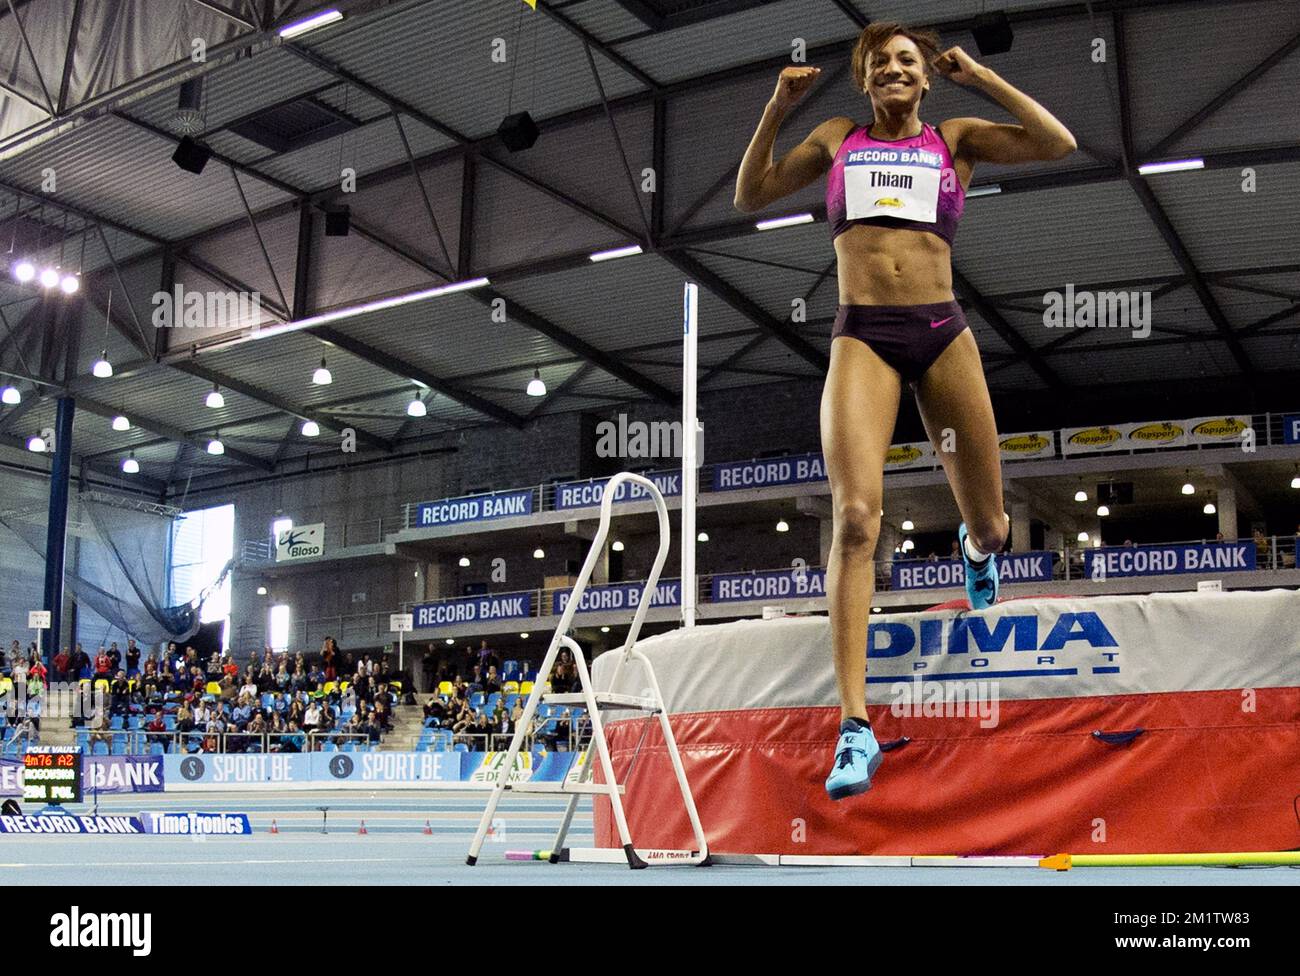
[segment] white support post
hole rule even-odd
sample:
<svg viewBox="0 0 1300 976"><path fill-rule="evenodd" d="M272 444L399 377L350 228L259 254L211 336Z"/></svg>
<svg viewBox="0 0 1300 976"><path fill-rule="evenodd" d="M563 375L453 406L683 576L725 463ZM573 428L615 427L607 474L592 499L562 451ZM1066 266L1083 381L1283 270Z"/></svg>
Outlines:
<svg viewBox="0 0 1300 976"><path fill-rule="evenodd" d="M681 606L683 627L691 628L695 625L697 600L696 585L696 505L698 485L698 423L696 403L697 381L697 339L698 284L689 282L685 284L684 297L682 436L681 579Z"/></svg>

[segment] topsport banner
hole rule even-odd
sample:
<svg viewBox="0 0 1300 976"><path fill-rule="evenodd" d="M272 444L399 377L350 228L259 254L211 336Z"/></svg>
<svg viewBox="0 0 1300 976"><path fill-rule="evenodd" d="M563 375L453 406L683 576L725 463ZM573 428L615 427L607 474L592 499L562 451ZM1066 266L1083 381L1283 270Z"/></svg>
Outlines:
<svg viewBox="0 0 1300 976"><path fill-rule="evenodd" d="M1248 571L1256 569L1256 549L1252 540L1234 542L1152 545L1121 547L1104 547L1083 551L1085 578L1097 580L1118 577L1196 573Z"/></svg>
<svg viewBox="0 0 1300 976"><path fill-rule="evenodd" d="M898 590L956 587L965 586L964 563L959 560L924 561L920 560L900 560L892 563L891 572L892 588ZM1024 582L1046 582L1052 580L1053 552L999 553L996 557L1000 581L1005 583Z"/></svg>
<svg viewBox="0 0 1300 976"><path fill-rule="evenodd" d="M1002 460L1007 461L1043 457L1053 457L1055 453L1055 444L1054 431L1043 430L1014 434L1007 434L999 436L999 449Z"/></svg>
<svg viewBox="0 0 1300 976"><path fill-rule="evenodd" d="M932 467L938 463L932 445L927 441L891 445L886 455L884 466L885 471L900 470L915 468Z"/></svg>
<svg viewBox="0 0 1300 976"><path fill-rule="evenodd" d="M162 792L164 788L164 765L162 756L86 756L83 761L82 782L83 796L89 800L95 793L104 794L151 792ZM0 796L22 797L22 763L20 758L0 758Z"/></svg>
<svg viewBox="0 0 1300 976"><path fill-rule="evenodd" d="M605 487L609 479L560 483L555 486L554 509L559 510L597 506L602 503ZM665 498L681 496L681 471L673 471L650 473L644 476L654 484ZM650 500L649 492L640 484L623 481L616 490L613 503L620 503Z"/></svg>
<svg viewBox="0 0 1300 976"><path fill-rule="evenodd" d="M1237 445L1250 425L1250 418L1245 416L1203 417L1180 421L1162 421L1079 428L1066 428L1061 431L1061 448L1064 455L1070 455L1122 450L1135 450L1198 445Z"/></svg>
<svg viewBox="0 0 1300 976"><path fill-rule="evenodd" d="M415 506L411 514L411 528L424 528L529 515L533 513L533 489L528 488L421 503Z"/></svg>

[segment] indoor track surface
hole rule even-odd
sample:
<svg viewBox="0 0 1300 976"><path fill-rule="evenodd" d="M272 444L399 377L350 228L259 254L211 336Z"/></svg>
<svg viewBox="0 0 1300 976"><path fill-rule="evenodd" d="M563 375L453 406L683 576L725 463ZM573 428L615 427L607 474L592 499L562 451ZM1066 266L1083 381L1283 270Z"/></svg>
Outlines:
<svg viewBox="0 0 1300 976"><path fill-rule="evenodd" d="M619 865L506 862L504 852L550 848L564 801L547 797L506 797L477 866L468 868L464 859L486 798L482 791L339 792L162 794L101 798L98 813L123 815L149 811L248 813L255 833L240 837L85 836L0 837L0 883L8 885L174 885L178 877L191 877L209 885L346 885L350 883L393 885L471 884L854 885L926 886L959 884L1026 885L1300 885L1300 869L1288 867L1236 868L1179 867L1101 868L1077 867L1063 873L1037 868L782 867L715 865L708 868L662 867L633 872ZM575 846L592 845L590 804L584 799L568 841ZM87 803L70 812L86 814L94 811ZM274 819L279 834L269 832ZM363 819L367 834L358 833Z"/></svg>

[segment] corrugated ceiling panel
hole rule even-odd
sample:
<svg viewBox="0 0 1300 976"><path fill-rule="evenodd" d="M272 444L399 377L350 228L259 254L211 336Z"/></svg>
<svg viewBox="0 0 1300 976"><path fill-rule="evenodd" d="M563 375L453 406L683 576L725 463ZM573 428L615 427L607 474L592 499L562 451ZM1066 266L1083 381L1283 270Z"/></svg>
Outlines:
<svg viewBox="0 0 1300 976"><path fill-rule="evenodd" d="M1284 38L1300 30L1300 8L1291 0L1158 7L1129 11L1125 18L1134 138L1140 151L1149 148L1270 54ZM1207 138L1213 130L1203 127L1191 135L1187 144L1201 149L1214 145L1240 146L1276 139L1276 115L1245 112L1244 94L1229 104L1222 119L1237 136L1227 143L1213 142ZM1167 55L1171 42L1177 44L1179 64L1195 68L1172 71ZM1285 104L1286 111L1294 108L1294 85ZM1273 80L1272 73L1259 81L1264 91Z"/></svg>
<svg viewBox="0 0 1300 976"><path fill-rule="evenodd" d="M364 185L366 175L407 163L407 157L395 124L388 114L341 136L319 142L296 151L264 160L258 168L293 185L313 191L322 191L340 186L342 169L349 168L357 173L359 187ZM418 158L454 145L453 141L407 116L402 116L402 124L413 155Z"/></svg>
<svg viewBox="0 0 1300 976"><path fill-rule="evenodd" d="M0 177L35 191L43 168L52 166L57 174L60 199L72 205L114 217L119 222L163 238L177 239L230 220L243 211L227 168L210 162L200 176L184 172L171 161L174 144L116 117L104 116L58 139L38 145L20 157L0 163ZM246 179L244 185L249 204L255 211L286 200L286 195L259 180Z"/></svg>
<svg viewBox="0 0 1300 976"><path fill-rule="evenodd" d="M507 111L529 110L535 118L546 118L599 100L580 40L544 15L519 15L512 4L483 3L467 4L453 0L432 1L340 36L310 45L319 53L395 97L422 110L467 137L476 138L494 132ZM608 97L616 97L643 87L594 51ZM498 37L505 41L506 62L493 62L493 44ZM439 38L438 59L429 59L429 37ZM456 78L455 85L436 83L444 78ZM512 72L514 76L513 105L510 96Z"/></svg>
<svg viewBox="0 0 1300 976"><path fill-rule="evenodd" d="M810 48L851 37L856 33L851 20L829 2L810 3L805 0L785 0L694 24L620 45L619 51L660 82L670 82L769 57L789 55L795 38L802 38Z"/></svg>
<svg viewBox="0 0 1300 976"><path fill-rule="evenodd" d="M1173 173L1149 178L1150 186L1201 272L1268 266L1293 259L1300 253L1300 205L1300 162L1256 167L1256 191L1243 193L1240 169L1232 168Z"/></svg>
<svg viewBox="0 0 1300 976"><path fill-rule="evenodd" d="M1265 370L1284 370L1293 371L1300 368L1300 334L1282 335L1272 335L1264 334L1245 339L1244 343L1247 353L1258 368Z"/></svg>
<svg viewBox="0 0 1300 976"><path fill-rule="evenodd" d="M649 219L653 195L641 191L643 172L653 165L653 109L649 106L637 106L614 113L615 126L637 190L634 196L622 155L607 120L603 115L547 131L530 150L515 154L497 150L494 154L508 164L542 181L629 228L633 233L642 234L645 225L637 209L638 204L645 219ZM574 153L577 145L584 147L581 153Z"/></svg>
<svg viewBox="0 0 1300 976"><path fill-rule="evenodd" d="M258 49L251 58L243 57L224 63L204 76L203 106L206 131L214 130L265 107L307 92L338 83L336 79L280 47ZM127 114L168 131L176 131L174 124L179 89L178 85L154 93L127 106Z"/></svg>
<svg viewBox="0 0 1300 976"><path fill-rule="evenodd" d="M755 232L737 240L720 242L690 249L690 254L757 303L769 314L781 321L788 319L793 311L793 301L812 294L805 304L808 318L834 315L838 301L837 279L834 268L822 279L822 274L836 260L828 228L824 222L765 232Z"/></svg>
<svg viewBox="0 0 1300 976"><path fill-rule="evenodd" d="M574 355L539 333L512 320L509 299L505 307L506 323L492 322L492 309L474 300L457 294L377 312L339 323L339 329L370 345L388 352L439 377L450 379L513 367L529 367L559 358L569 358Z"/></svg>
<svg viewBox="0 0 1300 976"><path fill-rule="evenodd" d="M1100 281L1178 273L1180 269L1128 185L1112 183L975 198L968 207L954 247L954 265L983 292L992 293L1032 288L1059 289L1074 281Z"/></svg>
<svg viewBox="0 0 1300 976"><path fill-rule="evenodd" d="M589 217L491 166L479 166L477 173L475 207L476 227L493 227L497 234L476 234L473 250L475 270L480 273L490 273L491 269L527 263L541 256L584 250L594 251L627 244L626 238L617 230Z"/></svg>
<svg viewBox="0 0 1300 976"><path fill-rule="evenodd" d="M583 0L564 9L564 15L595 37L606 43L630 35L642 33L648 30L645 24L615 0Z"/></svg>
<svg viewBox="0 0 1300 976"><path fill-rule="evenodd" d="M1293 54L1268 72L1189 134L1169 151L1170 156L1177 157L1221 149L1236 149L1255 145L1294 144L1300 137L1300 128L1295 119L1295 93L1300 90L1300 58ZM1263 45L1268 52L1276 43L1276 36L1269 34L1269 41ZM1292 26L1288 32L1293 34L1300 28ZM1300 13L1295 18L1300 24Z"/></svg>

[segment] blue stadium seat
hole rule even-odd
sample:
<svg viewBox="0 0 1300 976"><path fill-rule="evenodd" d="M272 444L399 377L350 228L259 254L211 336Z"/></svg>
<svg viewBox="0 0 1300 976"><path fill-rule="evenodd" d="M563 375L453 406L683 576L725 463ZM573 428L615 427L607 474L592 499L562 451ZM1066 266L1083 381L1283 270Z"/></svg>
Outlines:
<svg viewBox="0 0 1300 976"><path fill-rule="evenodd" d="M115 715L110 717L110 729L115 730L122 730L124 727L124 721L122 716Z"/></svg>
<svg viewBox="0 0 1300 976"><path fill-rule="evenodd" d="M109 753L108 745L101 741L96 741L93 745L92 755L108 755Z"/></svg>
<svg viewBox="0 0 1300 976"><path fill-rule="evenodd" d="M462 753L466 753L470 751L469 747L464 743L455 743L453 747L454 752Z"/></svg>
<svg viewBox="0 0 1300 976"><path fill-rule="evenodd" d="M176 719L174 715L164 715L163 718L164 726L167 731L174 731L176 727Z"/></svg>
<svg viewBox="0 0 1300 976"><path fill-rule="evenodd" d="M485 698L484 694L481 692L474 692L469 697L469 704L471 708L479 708L483 705Z"/></svg>
<svg viewBox="0 0 1300 976"><path fill-rule="evenodd" d="M163 743L157 742L150 743L149 754L154 755L160 755L165 754L166 748Z"/></svg>
<svg viewBox="0 0 1300 976"><path fill-rule="evenodd" d="M515 676L519 674L520 670L520 663L516 660L509 660L504 662L502 674L504 680L515 680Z"/></svg>
<svg viewBox="0 0 1300 976"><path fill-rule="evenodd" d="M88 732L80 731L76 733L76 746L81 749L84 754L90 752L90 740Z"/></svg>
<svg viewBox="0 0 1300 976"><path fill-rule="evenodd" d="M337 744L331 741L326 741L322 746L321 751L325 753L334 753L339 751Z"/></svg>

